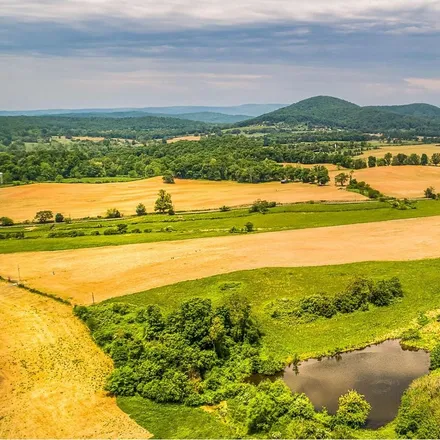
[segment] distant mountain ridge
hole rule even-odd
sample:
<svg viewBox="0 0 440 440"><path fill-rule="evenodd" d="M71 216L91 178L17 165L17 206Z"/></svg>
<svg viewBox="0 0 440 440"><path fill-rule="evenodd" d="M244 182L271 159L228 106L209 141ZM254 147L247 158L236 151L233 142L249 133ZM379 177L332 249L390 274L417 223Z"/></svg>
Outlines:
<svg viewBox="0 0 440 440"><path fill-rule="evenodd" d="M282 123L290 125L308 124L310 126L320 126L361 131L365 133L370 133L397 130L410 130L431 135L440 136L440 108L426 104L413 104L401 106L376 106L362 107L348 101L328 96L317 96L296 103L277 110L237 124L239 126L247 126L257 124L269 124Z"/></svg>
<svg viewBox="0 0 440 440"><path fill-rule="evenodd" d="M111 114L115 113L124 114L133 113L142 117L142 113L176 116L176 115L204 113L208 112L236 116L242 116L255 117L278 109L288 104L244 104L236 106L179 106L157 107L131 108L111 108L71 109L60 109L9 111L0 111L0 116L31 116L54 115L68 115L91 114Z"/></svg>

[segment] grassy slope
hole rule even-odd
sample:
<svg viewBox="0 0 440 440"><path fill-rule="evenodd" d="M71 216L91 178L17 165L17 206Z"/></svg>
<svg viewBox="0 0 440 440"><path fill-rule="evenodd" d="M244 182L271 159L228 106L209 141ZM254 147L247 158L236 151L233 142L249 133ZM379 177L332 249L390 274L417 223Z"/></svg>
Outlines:
<svg viewBox="0 0 440 440"><path fill-rule="evenodd" d="M42 225L28 231L29 226L18 226L10 228L0 228L0 233L24 231L28 240L5 240L0 242L3 253L34 251L45 251L141 243L228 235L230 228L234 226L242 228L246 222L252 222L259 233L263 232L373 222L440 215L440 205L438 201L425 200L417 203L417 209L401 211L391 208L389 204L380 202L345 204L299 204L276 207L267 214L249 214L247 210L243 209L222 213L218 212L202 213L186 213L173 216L152 215L111 221L101 220L75 222L69 225L57 224L51 231L82 230L86 233L85 237L46 239L52 225ZM129 224L129 232L135 228L143 229L152 229L152 233L131 234L112 236L90 236L91 231L98 231L102 234L105 229L116 226L119 222ZM174 232L164 232L160 230L169 227L173 228Z"/></svg>
<svg viewBox="0 0 440 440"><path fill-rule="evenodd" d="M403 262L374 262L322 267L260 269L240 272L176 284L114 299L109 302L125 302L140 305L157 303L166 311L170 311L183 301L196 296L210 298L214 304L219 304L232 292L238 292L248 297L264 331L263 345L266 356L288 360L296 352L303 359L353 348L357 348L391 337L398 337L403 330L413 324L419 313L440 308L440 288L438 283L440 267L440 259ZM269 317L264 307L272 300L278 298L299 298L323 291L333 294L339 291L355 275L362 275L377 279L398 276L403 284L405 295L401 301L384 308L370 307L369 311L359 311L352 314L338 315L331 319L319 319L313 322L297 325L293 322L278 320ZM118 404L142 426L146 427L159 438L167 437L182 438L198 437L203 438L228 436L226 428L214 415L204 415L206 421L200 418L199 410L169 405L162 406L139 398L118 399ZM395 438L394 427L393 423L376 431L363 430L358 433L360 438ZM225 289L226 283L238 283L237 288ZM422 337L421 346L430 345Z"/></svg>
<svg viewBox="0 0 440 440"><path fill-rule="evenodd" d="M440 288L438 283L440 270L440 259L403 262L374 262L318 267L259 269L216 276L193 281L184 282L110 300L114 302L126 302L136 304L159 304L165 311L170 311L183 301L196 296L210 298L215 305L222 303L225 297L232 292L237 292L248 297L253 305L253 309L261 324L265 335L263 339L264 352L267 356L286 360L296 353L303 359L363 346L373 342L399 335L419 313L440 308ZM396 276L400 278L405 292L403 300L388 307L378 308L371 306L369 310L344 315L340 314L331 319L321 319L308 323L296 324L287 320L279 320L271 318L265 308L273 299L286 298L298 299L315 293L324 292L335 294L356 275L368 276L376 280ZM225 283L240 283L236 288L225 289Z"/></svg>
<svg viewBox="0 0 440 440"><path fill-rule="evenodd" d="M155 439L179 438L192 439L197 438L234 438L233 433L229 427L223 423L215 416L199 408L189 407L173 404L159 404L140 397L118 397L117 402L118 406L125 412L129 414L138 424L144 427L148 427L149 432L153 434Z"/></svg>

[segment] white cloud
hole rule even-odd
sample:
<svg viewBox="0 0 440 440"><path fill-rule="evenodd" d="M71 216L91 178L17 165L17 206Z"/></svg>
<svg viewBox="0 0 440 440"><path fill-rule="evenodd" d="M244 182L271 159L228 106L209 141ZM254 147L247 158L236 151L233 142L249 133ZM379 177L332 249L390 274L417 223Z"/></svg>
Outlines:
<svg viewBox="0 0 440 440"><path fill-rule="evenodd" d="M405 81L410 87L436 92L440 92L440 78L406 78Z"/></svg>
<svg viewBox="0 0 440 440"><path fill-rule="evenodd" d="M26 21L48 21L76 23L79 27L84 21L105 18L116 20L121 19L130 19L140 24L144 20L143 26L152 29L199 27L214 25L227 25L293 21L302 22L329 22L349 20L375 20L392 25L403 23L413 27L420 24L429 28L435 27L440 9L440 0L394 0L390 1L374 0L239 0L130 0L123 2L116 0L0 0L1 16Z"/></svg>

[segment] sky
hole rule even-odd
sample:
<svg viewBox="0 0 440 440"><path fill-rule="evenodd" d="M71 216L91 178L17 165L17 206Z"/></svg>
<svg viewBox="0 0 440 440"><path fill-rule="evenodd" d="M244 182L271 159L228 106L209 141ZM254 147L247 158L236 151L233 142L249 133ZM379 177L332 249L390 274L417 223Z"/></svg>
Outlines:
<svg viewBox="0 0 440 440"><path fill-rule="evenodd" d="M440 106L440 0L139 0L0 0L0 110L166 106L175 105L236 105L246 103L291 103L316 95L336 96L363 105L426 102Z"/></svg>

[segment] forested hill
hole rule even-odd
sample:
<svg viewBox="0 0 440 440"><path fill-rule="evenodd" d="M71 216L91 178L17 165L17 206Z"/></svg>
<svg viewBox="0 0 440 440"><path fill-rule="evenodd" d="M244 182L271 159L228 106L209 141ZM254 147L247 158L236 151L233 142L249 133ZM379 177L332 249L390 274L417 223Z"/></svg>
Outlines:
<svg viewBox="0 0 440 440"><path fill-rule="evenodd" d="M405 105L383 106L372 106L366 108L370 108L387 111L398 114L418 117L427 118L440 118L440 108L433 105L422 103L416 103L412 104Z"/></svg>
<svg viewBox="0 0 440 440"><path fill-rule="evenodd" d="M36 117L18 116L14 117L0 117L0 143L7 145L11 140L20 139L28 142L51 136L77 136L118 137L130 139L143 139L160 138L166 136L181 135L198 132L203 133L211 130L212 126L202 122L170 117L144 116L135 118L131 117L126 118L63 116L40 116Z"/></svg>
<svg viewBox="0 0 440 440"><path fill-rule="evenodd" d="M307 124L312 127L326 127L358 130L367 133L374 133L401 130L412 130L416 134L431 136L437 136L440 132L440 117L415 116L418 105L412 106L397 106L397 111L393 111L388 107L362 107L347 101L332 97L320 96L304 100L283 108L237 124L242 127L257 124L268 124L283 123L289 125ZM419 112L426 111L425 107ZM404 114L405 110L409 113Z"/></svg>

